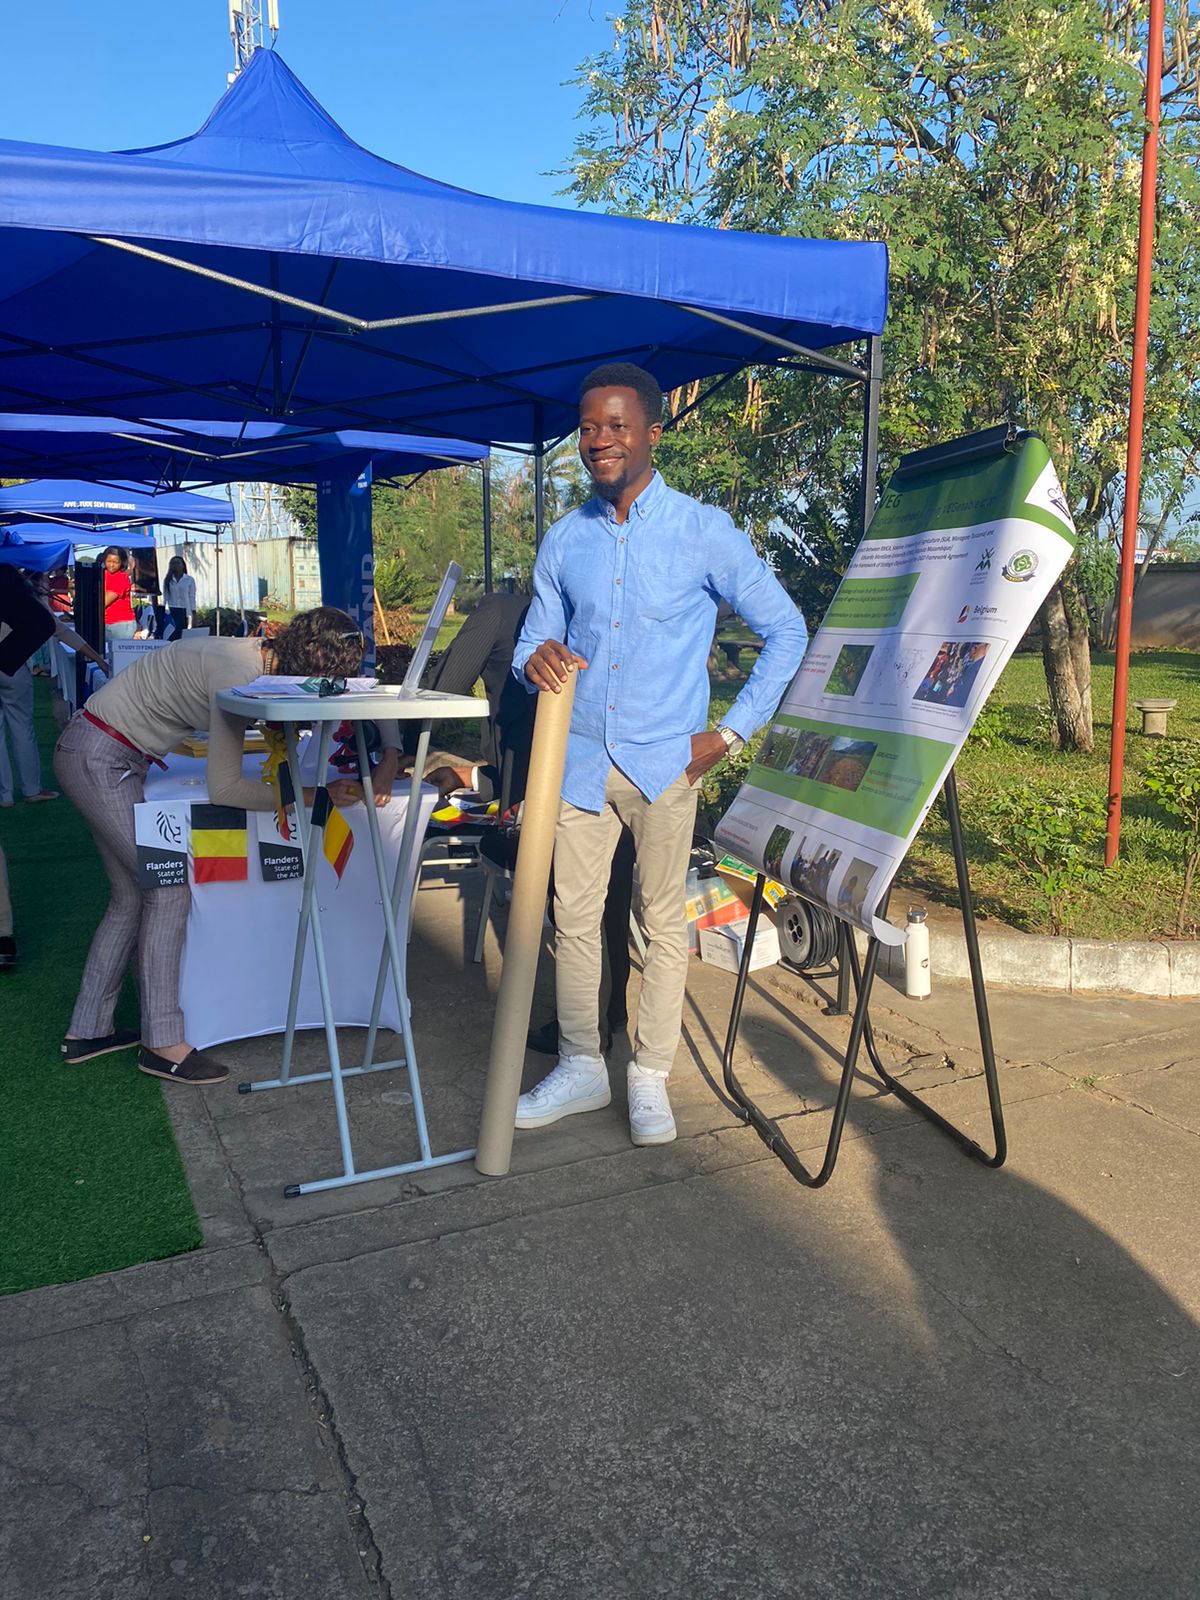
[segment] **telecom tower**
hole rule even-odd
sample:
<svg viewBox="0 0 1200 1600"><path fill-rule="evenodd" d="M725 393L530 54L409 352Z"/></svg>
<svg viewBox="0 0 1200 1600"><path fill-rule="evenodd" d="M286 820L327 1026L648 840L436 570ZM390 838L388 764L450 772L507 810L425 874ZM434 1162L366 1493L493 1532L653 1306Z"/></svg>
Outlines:
<svg viewBox="0 0 1200 1600"><path fill-rule="evenodd" d="M239 609L257 604L258 595L244 596L238 545L247 545L254 549L260 541L296 536L298 529L284 508L278 487L263 483L237 483L229 486L230 499L236 514L233 538L236 595L235 602ZM280 28L278 0L228 0L229 29L234 51L234 68L227 79L231 84L257 48L265 48L267 32L273 45Z"/></svg>
<svg viewBox="0 0 1200 1600"><path fill-rule="evenodd" d="M262 0L228 0L229 28L234 50L234 70L229 75L230 83L246 64L254 50L265 46L265 31L269 31L272 45L279 31L279 13L278 0L266 0L265 8Z"/></svg>

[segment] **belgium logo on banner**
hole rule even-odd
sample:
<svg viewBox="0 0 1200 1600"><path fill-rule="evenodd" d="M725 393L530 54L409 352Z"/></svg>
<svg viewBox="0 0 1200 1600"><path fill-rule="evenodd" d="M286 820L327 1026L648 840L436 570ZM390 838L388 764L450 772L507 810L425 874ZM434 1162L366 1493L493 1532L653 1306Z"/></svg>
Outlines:
<svg viewBox="0 0 1200 1600"><path fill-rule="evenodd" d="M248 875L247 854L248 850L246 812L239 808L196 803L191 808L191 847L194 883L198 885L220 882L246 882Z"/></svg>

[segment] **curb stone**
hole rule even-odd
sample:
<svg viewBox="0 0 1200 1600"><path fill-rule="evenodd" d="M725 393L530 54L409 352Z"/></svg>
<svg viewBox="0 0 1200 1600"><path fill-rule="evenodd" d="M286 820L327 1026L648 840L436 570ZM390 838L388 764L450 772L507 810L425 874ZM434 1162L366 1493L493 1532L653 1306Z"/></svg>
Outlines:
<svg viewBox="0 0 1200 1600"><path fill-rule="evenodd" d="M1200 943L1164 940L1106 941L1068 936L1031 935L1014 929L979 929L979 942L986 981L996 986L1047 989L1078 993L1124 993L1162 998L1200 998ZM970 977L965 939L961 933L935 927L930 929L930 963L933 976L965 979ZM894 976L903 977L903 946L882 948L880 970ZM866 935L856 933L860 953L866 950Z"/></svg>

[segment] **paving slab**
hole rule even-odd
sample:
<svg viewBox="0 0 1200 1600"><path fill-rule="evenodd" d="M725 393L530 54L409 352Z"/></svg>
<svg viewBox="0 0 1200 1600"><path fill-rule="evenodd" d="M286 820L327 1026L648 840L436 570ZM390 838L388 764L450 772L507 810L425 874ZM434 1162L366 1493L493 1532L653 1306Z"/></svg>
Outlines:
<svg viewBox="0 0 1200 1600"><path fill-rule="evenodd" d="M572 1596L1183 1595L1200 1557L1200 1530L1181 1511L1194 1487L1196 1323L1109 1231L1124 1208L1113 1184L1105 1226L1018 1171L984 1173L927 1128L908 1126L894 1138L854 1140L833 1183L817 1196L800 1190L773 1161L674 1182L291 1274L285 1289L323 1379L394 1594L428 1597ZM375 1330L371 1361L342 1333L345 1304ZM1012 1118L1028 1149L1044 1124L1041 1101L1022 1102ZM1145 1152L1115 1129L1111 1146L1126 1181ZM1168 1186L1195 1181L1171 1167Z"/></svg>
<svg viewBox="0 0 1200 1600"><path fill-rule="evenodd" d="M352 1519L343 1476L314 1412L284 1319L262 1284L174 1300L144 1311L131 1301L126 1318L28 1337L7 1349L0 1443L0 1597L12 1600L161 1600L165 1597L252 1597L256 1600L293 1600L308 1595L351 1600L376 1592Z"/></svg>
<svg viewBox="0 0 1200 1600"><path fill-rule="evenodd" d="M623 1107L627 1039L615 1042L611 1108L515 1138L512 1174L486 1181L469 1165L287 1201L283 1183L333 1169L338 1152L327 1085L239 1097L231 1088L168 1097L205 1230L206 1248L175 1260L0 1301L0 1339L12 1377L0 1427L0 1600L413 1597L417 1600L841 1597L1124 1600L1191 1595L1199 1557L1197 1143L1200 1109L1197 1002L993 992L991 998L1012 1155L1001 1172L986 1172L860 1071L835 1178L818 1194L800 1188L719 1097L733 976L693 961L672 1096L681 1138L667 1148L633 1150ZM410 960L415 1025L434 1148L474 1142L498 968L495 920L480 967L462 961L473 930L475 888L465 882L421 896ZM824 1148L849 1020L823 1014L832 990L774 967L753 974L735 1064L740 1079L814 1166ZM875 1032L890 1069L983 1144L990 1132L969 986L938 980L929 1003L910 1002L885 978L876 986ZM359 1156L380 1161L415 1152L404 1075L391 1072L349 1086ZM264 1077L278 1060L278 1039L224 1048L237 1073ZM319 1064L324 1040L304 1035L297 1068ZM548 1014L550 964L543 964L535 1016ZM344 1030L346 1060L361 1052L362 1030ZM527 1084L549 1064L529 1055Z"/></svg>

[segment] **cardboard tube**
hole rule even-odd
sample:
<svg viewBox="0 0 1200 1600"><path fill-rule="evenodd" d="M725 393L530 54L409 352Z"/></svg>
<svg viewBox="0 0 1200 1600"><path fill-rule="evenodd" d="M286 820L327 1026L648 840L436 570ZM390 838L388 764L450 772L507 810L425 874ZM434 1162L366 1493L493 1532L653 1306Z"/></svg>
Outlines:
<svg viewBox="0 0 1200 1600"><path fill-rule="evenodd" d="M539 691L515 876L475 1162L480 1174L499 1176L508 1173L542 932L576 678L572 672L561 692Z"/></svg>

